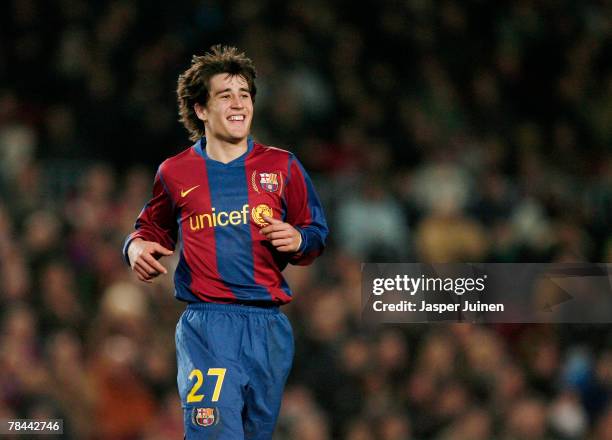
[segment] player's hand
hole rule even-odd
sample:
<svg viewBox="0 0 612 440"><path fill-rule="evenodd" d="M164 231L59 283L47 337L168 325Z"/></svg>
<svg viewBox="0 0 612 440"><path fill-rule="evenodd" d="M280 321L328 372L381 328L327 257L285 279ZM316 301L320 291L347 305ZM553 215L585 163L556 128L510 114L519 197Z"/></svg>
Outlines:
<svg viewBox="0 0 612 440"><path fill-rule="evenodd" d="M300 232L290 224L267 216L263 216L264 220L270 224L259 231L264 235L269 242L280 252L296 252L300 247L302 240Z"/></svg>
<svg viewBox="0 0 612 440"><path fill-rule="evenodd" d="M136 274L139 280L144 282L151 283L152 279L162 274L167 274L167 270L157 259L163 256L173 255L173 251L167 249L158 243L144 240L137 238L131 242L128 248L128 256L132 269Z"/></svg>

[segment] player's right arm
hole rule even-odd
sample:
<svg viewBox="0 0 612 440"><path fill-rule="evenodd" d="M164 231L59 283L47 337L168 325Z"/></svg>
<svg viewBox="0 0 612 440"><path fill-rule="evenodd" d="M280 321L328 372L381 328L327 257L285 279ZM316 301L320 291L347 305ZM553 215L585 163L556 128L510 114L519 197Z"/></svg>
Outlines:
<svg viewBox="0 0 612 440"><path fill-rule="evenodd" d="M158 275L167 273L166 269L157 260L163 256L171 255L175 246L177 235L177 226L174 214L174 204L164 182L162 175L162 167L160 167L155 177L153 188L153 197L144 207L135 223L135 231L126 238L123 250L125 260L136 274L139 280L149 282Z"/></svg>
<svg viewBox="0 0 612 440"><path fill-rule="evenodd" d="M129 245L127 251L129 261L133 271L135 272L139 280L151 283L152 279L161 274L167 274L167 269L156 259L162 256L168 256L173 254L173 251L167 249L156 242L148 241L136 238Z"/></svg>

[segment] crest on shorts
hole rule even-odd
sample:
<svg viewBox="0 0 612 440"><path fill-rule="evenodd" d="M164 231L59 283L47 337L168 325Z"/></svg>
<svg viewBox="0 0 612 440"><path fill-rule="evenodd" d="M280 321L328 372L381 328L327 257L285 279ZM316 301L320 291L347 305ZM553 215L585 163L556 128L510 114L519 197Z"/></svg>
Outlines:
<svg viewBox="0 0 612 440"><path fill-rule="evenodd" d="M218 408L193 408L192 415L192 423L195 425L205 427L211 426L217 423L219 419Z"/></svg>
<svg viewBox="0 0 612 440"><path fill-rule="evenodd" d="M283 180L282 175L279 171L271 172L259 172L255 170L252 175L251 179L252 187L258 193L260 193L262 189L263 191L272 193L276 192L280 189L282 192L282 188Z"/></svg>

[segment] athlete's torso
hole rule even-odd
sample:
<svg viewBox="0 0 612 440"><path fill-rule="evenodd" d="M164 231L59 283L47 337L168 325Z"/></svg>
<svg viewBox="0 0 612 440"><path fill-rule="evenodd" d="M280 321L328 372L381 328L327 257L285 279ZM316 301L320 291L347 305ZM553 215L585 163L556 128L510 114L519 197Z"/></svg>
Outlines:
<svg viewBox="0 0 612 440"><path fill-rule="evenodd" d="M291 298L291 293L281 274L288 261L287 257L275 251L259 230L266 225L263 215L285 220L286 215L285 186L290 177L291 153L249 141L248 151L242 156L226 164L208 158L201 142L164 162L160 167L160 173L166 190L172 201L181 245L179 264L175 273L176 294L179 299L190 301L230 302L267 301L286 304Z"/></svg>

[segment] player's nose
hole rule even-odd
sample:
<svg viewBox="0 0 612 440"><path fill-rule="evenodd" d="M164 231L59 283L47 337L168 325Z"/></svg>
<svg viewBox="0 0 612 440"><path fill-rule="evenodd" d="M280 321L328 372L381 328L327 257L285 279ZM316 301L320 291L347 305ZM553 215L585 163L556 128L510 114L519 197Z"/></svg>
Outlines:
<svg viewBox="0 0 612 440"><path fill-rule="evenodd" d="M242 99L241 101L240 96L236 95L232 95L231 102L231 107L234 108L242 108L243 106Z"/></svg>

